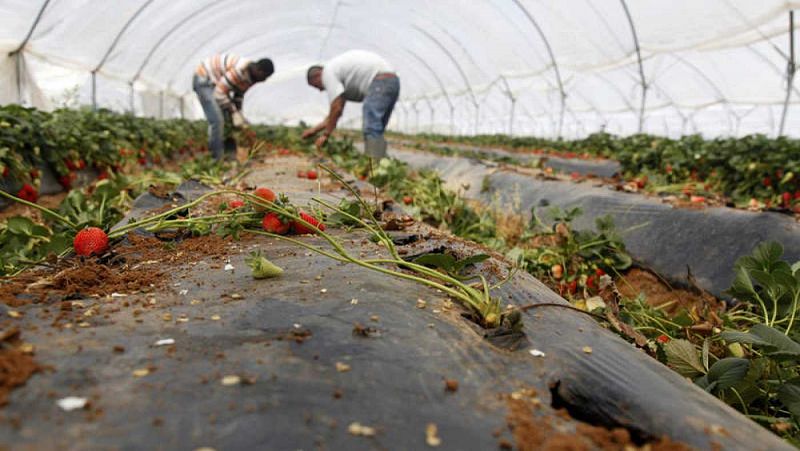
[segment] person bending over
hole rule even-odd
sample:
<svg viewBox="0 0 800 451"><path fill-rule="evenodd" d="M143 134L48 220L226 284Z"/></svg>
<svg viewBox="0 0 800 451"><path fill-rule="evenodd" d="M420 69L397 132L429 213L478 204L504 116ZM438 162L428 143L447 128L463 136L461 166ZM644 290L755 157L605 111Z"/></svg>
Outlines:
<svg viewBox="0 0 800 451"><path fill-rule="evenodd" d="M390 64L377 54L362 50L351 50L334 57L323 65L312 65L307 72L307 81L309 85L327 93L330 104L328 116L319 124L304 131L303 138L308 138L321 133L316 142L317 149L321 148L335 128L344 108L346 101L363 102L363 130L366 154L377 160L386 157L386 144L384 133L394 107L399 95L400 81Z"/></svg>
<svg viewBox="0 0 800 451"><path fill-rule="evenodd" d="M206 59L196 68L193 78L193 88L197 95L209 124L208 131L208 147L212 155L217 160L221 160L224 156L223 145L224 123L229 122L235 128L245 127L247 123L242 113L244 93L255 84L265 80L274 73L274 67L272 61L266 58L255 61L232 54L217 54ZM235 156L235 143L232 150Z"/></svg>

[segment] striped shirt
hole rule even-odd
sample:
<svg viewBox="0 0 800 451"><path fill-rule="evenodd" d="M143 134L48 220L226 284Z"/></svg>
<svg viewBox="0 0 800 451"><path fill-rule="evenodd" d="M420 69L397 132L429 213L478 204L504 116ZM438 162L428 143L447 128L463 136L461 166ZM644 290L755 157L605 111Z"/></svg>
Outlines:
<svg viewBox="0 0 800 451"><path fill-rule="evenodd" d="M232 99L236 97L241 98L248 89L254 84L247 69L251 61L233 54L218 54L204 60L196 69L196 75L213 81L215 85L214 97L221 108L233 112L238 109Z"/></svg>

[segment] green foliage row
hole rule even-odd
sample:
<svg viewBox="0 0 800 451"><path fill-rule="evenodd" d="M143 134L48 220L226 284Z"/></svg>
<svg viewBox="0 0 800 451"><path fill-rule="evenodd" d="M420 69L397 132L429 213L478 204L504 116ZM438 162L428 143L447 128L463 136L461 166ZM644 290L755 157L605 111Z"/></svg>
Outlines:
<svg viewBox="0 0 800 451"><path fill-rule="evenodd" d="M99 170L122 170L126 163L143 164L150 161L157 162L178 152L187 152L191 148L200 148L205 141L206 126L204 122L177 119L161 120L116 113L106 110L93 111L88 109L60 109L53 112L46 112L17 105L0 106L0 177L13 180L18 184L27 183L36 187L39 174L38 168L46 164L54 171L57 177L68 177L78 169L93 167Z"/></svg>
<svg viewBox="0 0 800 451"><path fill-rule="evenodd" d="M751 135L740 138L722 138L706 139L699 135L690 135L675 139L645 134L617 136L606 133L595 133L583 139L570 140L500 135L485 135L465 137L424 134L409 137L424 142L453 143L483 146L498 146L522 150L552 153L565 158L595 156L613 159L620 162L625 176L630 178L648 176L650 180L663 185L696 182L702 182L714 190L731 198L736 204L743 205L753 198L771 205L789 207L800 205L800 140L783 137L772 138L762 135Z"/></svg>

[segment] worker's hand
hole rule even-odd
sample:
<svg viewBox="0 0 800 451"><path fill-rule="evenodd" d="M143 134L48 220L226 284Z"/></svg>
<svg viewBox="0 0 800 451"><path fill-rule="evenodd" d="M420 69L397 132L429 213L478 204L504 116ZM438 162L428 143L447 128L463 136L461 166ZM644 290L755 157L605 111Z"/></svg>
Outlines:
<svg viewBox="0 0 800 451"><path fill-rule="evenodd" d="M311 128L309 128L304 131L301 136L304 139L306 139L315 135L317 133Z"/></svg>
<svg viewBox="0 0 800 451"><path fill-rule="evenodd" d="M323 134L319 136L315 142L316 147L318 151L321 150L322 146L327 142L328 136L327 134L323 133Z"/></svg>
<svg viewBox="0 0 800 451"><path fill-rule="evenodd" d="M235 128L240 128L244 127L248 124L247 123L244 117L239 111L232 113L231 118L232 123Z"/></svg>

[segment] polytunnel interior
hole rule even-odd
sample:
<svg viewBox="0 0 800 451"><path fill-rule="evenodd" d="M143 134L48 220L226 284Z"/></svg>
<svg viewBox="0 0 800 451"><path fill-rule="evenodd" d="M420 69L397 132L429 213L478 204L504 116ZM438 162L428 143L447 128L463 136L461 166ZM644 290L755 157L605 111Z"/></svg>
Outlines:
<svg viewBox="0 0 800 451"><path fill-rule="evenodd" d="M703 2L615 1L571 0L556 3L524 0L444 1L433 2L376 0L284 1L205 1L127 0L123 2L45 0L28 2L19 0L0 2L0 72L3 81L0 102L26 104L49 110L69 101L151 116L200 117L201 111L191 89L191 70L204 58L219 51L274 59L277 74L249 94L244 111L254 120L272 123L310 122L323 116L326 108L320 94L304 85L305 68L354 47L376 51L389 60L403 80L402 93L391 128L399 131L463 134L509 133L571 138L602 130L624 135L639 132L676 136L692 133L720 136L796 134L798 91L793 84L793 10L797 2L725 0ZM351 107L345 114L345 125L358 126L359 111Z"/></svg>

